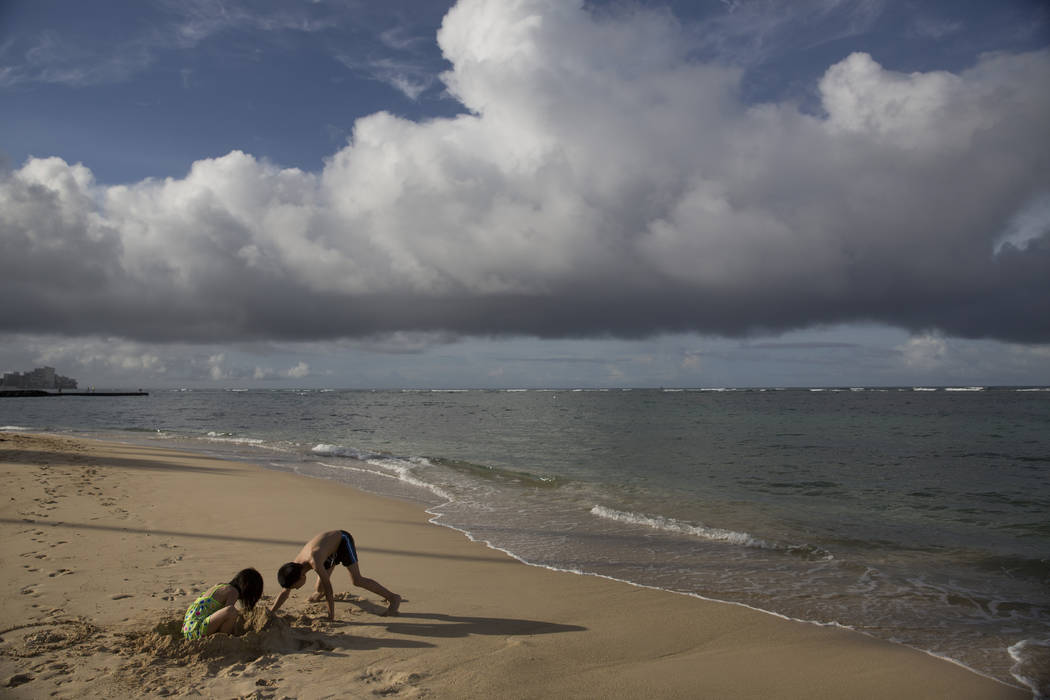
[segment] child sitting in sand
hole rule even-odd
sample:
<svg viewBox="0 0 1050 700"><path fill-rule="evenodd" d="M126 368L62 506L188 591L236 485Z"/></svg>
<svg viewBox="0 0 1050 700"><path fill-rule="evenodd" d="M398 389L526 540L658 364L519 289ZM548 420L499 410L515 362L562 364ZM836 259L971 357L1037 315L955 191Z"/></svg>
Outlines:
<svg viewBox="0 0 1050 700"><path fill-rule="evenodd" d="M261 597L263 589L263 580L259 572L252 568L240 570L229 583L216 585L200 596L189 607L185 615L182 630L185 639L198 639L214 633L232 634L239 615L235 605L239 599L244 609L251 610Z"/></svg>

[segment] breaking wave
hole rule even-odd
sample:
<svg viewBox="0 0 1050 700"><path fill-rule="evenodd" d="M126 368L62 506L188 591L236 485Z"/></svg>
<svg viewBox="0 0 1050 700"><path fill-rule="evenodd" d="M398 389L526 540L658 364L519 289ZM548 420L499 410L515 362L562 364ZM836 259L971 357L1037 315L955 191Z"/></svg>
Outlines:
<svg viewBox="0 0 1050 700"><path fill-rule="evenodd" d="M634 525L644 526L663 531L682 534L697 537L705 540L758 549L784 551L811 559L833 559L832 555L827 551L812 545L785 545L757 538L748 533L692 524L661 516L652 516L630 512L620 511L595 504L589 512L596 517Z"/></svg>

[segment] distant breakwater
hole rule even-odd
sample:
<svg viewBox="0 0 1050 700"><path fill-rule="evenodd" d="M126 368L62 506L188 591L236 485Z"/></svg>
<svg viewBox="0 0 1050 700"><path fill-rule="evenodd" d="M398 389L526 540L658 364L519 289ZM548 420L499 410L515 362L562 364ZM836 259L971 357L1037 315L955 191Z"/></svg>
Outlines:
<svg viewBox="0 0 1050 700"><path fill-rule="evenodd" d="M50 392L45 390L29 389L13 389L11 390L0 390L0 398L9 397L48 397L71 396L108 397L121 396L148 396L149 392L142 391L126 392Z"/></svg>

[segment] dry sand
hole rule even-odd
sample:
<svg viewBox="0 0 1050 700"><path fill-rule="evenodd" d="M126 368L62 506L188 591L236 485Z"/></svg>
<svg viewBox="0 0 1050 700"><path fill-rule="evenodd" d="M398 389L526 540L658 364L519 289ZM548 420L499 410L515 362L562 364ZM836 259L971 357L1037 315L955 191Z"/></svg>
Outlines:
<svg viewBox="0 0 1050 700"><path fill-rule="evenodd" d="M844 630L788 621L746 608L524 565L452 530L432 525L418 505L372 496L338 484L162 449L50 436L0 433L0 558L5 584L0 601L0 696L7 698L168 696L278 698L372 697L491 698L964 698L1028 698L1028 694L917 651ZM180 615L199 592L250 565L264 573L264 603L278 592L275 571L316 531L350 529L358 543L362 571L404 597L400 616L386 619L381 599L351 585L345 570L335 572L336 622L328 622L323 604L307 603L308 589L296 591L274 620L253 616L243 637L219 635L192 643L179 636Z"/></svg>

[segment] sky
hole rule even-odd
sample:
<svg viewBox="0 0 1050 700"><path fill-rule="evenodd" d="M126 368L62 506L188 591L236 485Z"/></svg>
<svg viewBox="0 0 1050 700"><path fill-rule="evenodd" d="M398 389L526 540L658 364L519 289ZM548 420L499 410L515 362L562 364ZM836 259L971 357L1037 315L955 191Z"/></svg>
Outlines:
<svg viewBox="0 0 1050 700"><path fill-rule="evenodd" d="M94 2L0 1L0 372L48 365L90 387L511 387L1048 385L1050 376L1050 6L1041 0L595 0L360 0L105 0Z"/></svg>

